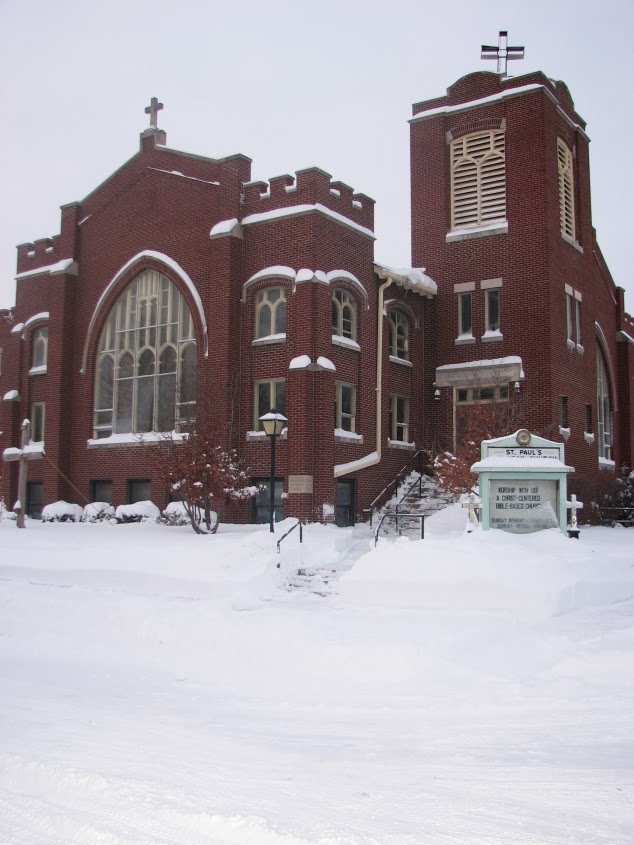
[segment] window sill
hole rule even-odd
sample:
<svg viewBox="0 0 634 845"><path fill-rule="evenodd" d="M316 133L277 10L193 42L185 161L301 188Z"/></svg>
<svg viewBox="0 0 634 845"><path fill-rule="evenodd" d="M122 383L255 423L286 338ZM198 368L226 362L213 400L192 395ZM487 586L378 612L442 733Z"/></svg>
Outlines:
<svg viewBox="0 0 634 845"><path fill-rule="evenodd" d="M480 339L484 342L494 342L503 340L503 334L498 330L489 330L484 333Z"/></svg>
<svg viewBox="0 0 634 845"><path fill-rule="evenodd" d="M614 471L615 467L615 461L610 459L606 458L599 457L598 460L599 468L603 470Z"/></svg>
<svg viewBox="0 0 634 845"><path fill-rule="evenodd" d="M47 373L47 364L32 367L29 371L29 375L38 375Z"/></svg>
<svg viewBox="0 0 634 845"><path fill-rule="evenodd" d="M587 445L593 445L595 441L595 437L594 433L586 432L584 432L584 439Z"/></svg>
<svg viewBox="0 0 634 845"><path fill-rule="evenodd" d="M576 345L574 341L570 339L567 339L566 344L568 349L572 351L576 350Z"/></svg>
<svg viewBox="0 0 634 845"><path fill-rule="evenodd" d="M128 447L153 445L168 442L182 442L187 435L181 432L171 431L173 432L156 432L113 434L108 437L102 438L88 438L87 445L89 449L99 448Z"/></svg>
<svg viewBox="0 0 634 845"><path fill-rule="evenodd" d="M576 351L580 354L584 354L584 349L583 345L579 344L576 344Z"/></svg>
<svg viewBox="0 0 634 845"><path fill-rule="evenodd" d="M334 429L334 437L335 443L347 444L348 445L363 445L363 436L354 432L347 431L343 429Z"/></svg>
<svg viewBox="0 0 634 845"><path fill-rule="evenodd" d="M263 431L246 431L246 442L269 442L270 439L267 434ZM287 429L284 429L281 435L276 437L276 441L287 441Z"/></svg>
<svg viewBox="0 0 634 845"><path fill-rule="evenodd" d="M262 338L255 339L251 342L253 347L266 346L278 344L284 344L286 340L286 333L276 334L267 336Z"/></svg>
<svg viewBox="0 0 634 845"><path fill-rule="evenodd" d="M583 247L579 243L579 242L565 233L565 232L561 231L561 236L564 241L573 247L582 254L584 253Z"/></svg>
<svg viewBox="0 0 634 845"><path fill-rule="evenodd" d="M416 447L415 442L409 442L394 440L388 438L388 448L398 450L410 451L414 451Z"/></svg>
<svg viewBox="0 0 634 845"><path fill-rule="evenodd" d="M336 345L359 352L360 350L360 345L353 339L338 335L332 335L332 344Z"/></svg>
<svg viewBox="0 0 634 845"><path fill-rule="evenodd" d="M389 355L389 362L408 367L413 367L413 363L410 360L391 355Z"/></svg>
<svg viewBox="0 0 634 845"><path fill-rule="evenodd" d="M508 233L508 221L504 220L489 224L478 226L453 229L446 234L446 243L461 241Z"/></svg>
<svg viewBox="0 0 634 845"><path fill-rule="evenodd" d="M465 345L474 344L476 341L475 337L470 333L468 334L462 334L458 336L455 340L455 345Z"/></svg>
<svg viewBox="0 0 634 845"><path fill-rule="evenodd" d="M571 431L570 427L565 427L559 426L559 433L562 438L566 441L570 438Z"/></svg>

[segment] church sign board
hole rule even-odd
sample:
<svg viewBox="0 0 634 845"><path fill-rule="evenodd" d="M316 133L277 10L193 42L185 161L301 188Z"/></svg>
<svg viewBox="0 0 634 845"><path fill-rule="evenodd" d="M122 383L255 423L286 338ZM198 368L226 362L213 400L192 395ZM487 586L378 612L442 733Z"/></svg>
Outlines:
<svg viewBox="0 0 634 845"><path fill-rule="evenodd" d="M512 533L528 533L554 527L566 531L567 474L575 469L565 465L564 444L550 441L532 434L524 428L514 434L481 442L481 460L472 466L472 471L479 474L482 522L483 529L497 528Z"/></svg>

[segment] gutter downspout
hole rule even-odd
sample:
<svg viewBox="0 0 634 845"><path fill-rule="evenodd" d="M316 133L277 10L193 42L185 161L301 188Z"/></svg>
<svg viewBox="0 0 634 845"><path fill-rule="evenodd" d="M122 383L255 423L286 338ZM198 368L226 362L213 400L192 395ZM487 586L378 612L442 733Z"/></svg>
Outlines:
<svg viewBox="0 0 634 845"><path fill-rule="evenodd" d="M392 284L392 278L388 277L379 287L377 313L377 350L376 379L376 451L356 461L336 466L334 470L334 476L339 477L377 464L381 461L382 441L382 427L381 422L382 400L382 368L383 324L384 290Z"/></svg>

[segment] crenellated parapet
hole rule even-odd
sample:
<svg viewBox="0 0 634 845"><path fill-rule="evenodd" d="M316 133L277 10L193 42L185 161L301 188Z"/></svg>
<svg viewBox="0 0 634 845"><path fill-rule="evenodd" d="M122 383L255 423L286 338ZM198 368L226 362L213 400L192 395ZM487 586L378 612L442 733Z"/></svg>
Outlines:
<svg viewBox="0 0 634 845"><path fill-rule="evenodd" d="M331 175L315 166L298 171L294 176L286 174L270 178L268 182L262 181L255 181L243 183L244 199L243 211L245 215L257 214L295 206L322 206L350 220L360 226L373 231L374 225L374 200L364 194L355 193L351 187L340 181L333 181Z"/></svg>

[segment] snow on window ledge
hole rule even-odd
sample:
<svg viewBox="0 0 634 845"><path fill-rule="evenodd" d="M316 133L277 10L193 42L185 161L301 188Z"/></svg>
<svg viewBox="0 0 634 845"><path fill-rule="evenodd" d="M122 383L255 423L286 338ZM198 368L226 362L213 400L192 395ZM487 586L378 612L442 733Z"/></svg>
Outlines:
<svg viewBox="0 0 634 845"><path fill-rule="evenodd" d="M350 338L339 335L332 335L332 341L333 345L338 345L350 349L357 351L360 351L360 345L354 340Z"/></svg>
<svg viewBox="0 0 634 845"><path fill-rule="evenodd" d="M563 231L561 231L561 236L564 241L574 247L578 251L582 254L584 253L583 247L579 243L578 241L571 237Z"/></svg>
<svg viewBox="0 0 634 845"><path fill-rule="evenodd" d="M598 462L600 469L604 469L612 472L615 468L615 461L604 457L599 457Z"/></svg>
<svg viewBox="0 0 634 845"><path fill-rule="evenodd" d="M452 230L446 234L446 243L466 240L484 237L492 235L504 234L508 233L508 221L504 220L478 226L460 228Z"/></svg>
<svg viewBox="0 0 634 845"><path fill-rule="evenodd" d="M576 346L575 341L569 338L568 337L566 344L568 349L573 350L575 350Z"/></svg>
<svg viewBox="0 0 634 845"><path fill-rule="evenodd" d="M29 375L33 375L46 374L47 372L47 365L46 364L42 365L31 367L29 371Z"/></svg>
<svg viewBox="0 0 634 845"><path fill-rule="evenodd" d="M569 438L571 433L571 429L569 427L565 427L559 426L559 433L566 442Z"/></svg>
<svg viewBox="0 0 634 845"><path fill-rule="evenodd" d="M487 330L481 337L482 342L492 342L499 341L503 340L503 335L499 329L495 330Z"/></svg>
<svg viewBox="0 0 634 845"><path fill-rule="evenodd" d="M363 445L363 436L354 432L348 431L341 428L334 428L334 435L335 443L341 443L356 444Z"/></svg>
<svg viewBox="0 0 634 845"><path fill-rule="evenodd" d="M576 344L576 350L579 354L583 354L584 353L584 349L583 345L579 344Z"/></svg>
<svg viewBox="0 0 634 845"><path fill-rule="evenodd" d="M584 439L587 444L590 445L594 444L595 438L595 437L594 433L584 432Z"/></svg>
<svg viewBox="0 0 634 845"><path fill-rule="evenodd" d="M265 337L255 339L251 342L253 347L261 346L265 346L277 344L285 343L286 339L286 333L281 333L277 334L273 334Z"/></svg>
<svg viewBox="0 0 634 845"><path fill-rule="evenodd" d="M455 345L464 345L473 344L477 341L470 331L469 333L464 333L459 335L455 340Z"/></svg>
<svg viewBox="0 0 634 845"><path fill-rule="evenodd" d="M410 360L391 355L389 357L389 362L393 363L408 367L413 367L413 363Z"/></svg>
<svg viewBox="0 0 634 845"><path fill-rule="evenodd" d="M113 434L108 437L102 438L89 438L87 441L88 448L142 446L159 444L167 441L176 442L181 442L188 436L182 432L171 431L173 432L123 433Z"/></svg>
<svg viewBox="0 0 634 845"><path fill-rule="evenodd" d="M416 446L415 442L409 442L394 440L388 438L388 448L393 449L411 451L415 450Z"/></svg>
<svg viewBox="0 0 634 845"><path fill-rule="evenodd" d="M246 442L269 442L269 438L264 431L255 430L246 432ZM281 434L276 437L276 441L283 441L287 440L288 429L284 428Z"/></svg>

